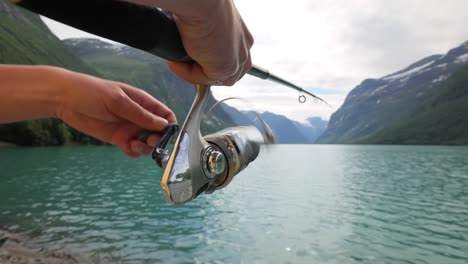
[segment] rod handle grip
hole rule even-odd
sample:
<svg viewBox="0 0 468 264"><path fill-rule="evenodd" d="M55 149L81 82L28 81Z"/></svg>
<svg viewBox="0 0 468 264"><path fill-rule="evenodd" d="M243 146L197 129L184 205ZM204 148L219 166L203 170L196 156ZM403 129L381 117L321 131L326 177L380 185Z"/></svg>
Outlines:
<svg viewBox="0 0 468 264"><path fill-rule="evenodd" d="M162 11L158 9L116 0L24 0L19 1L11 0L10 1L28 10L73 27L150 53L170 61L191 61L184 47L176 25L171 14Z"/></svg>

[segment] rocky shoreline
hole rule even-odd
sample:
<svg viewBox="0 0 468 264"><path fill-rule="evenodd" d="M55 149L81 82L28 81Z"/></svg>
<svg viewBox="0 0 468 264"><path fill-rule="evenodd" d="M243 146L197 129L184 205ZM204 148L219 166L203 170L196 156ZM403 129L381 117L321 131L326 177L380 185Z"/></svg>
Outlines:
<svg viewBox="0 0 468 264"><path fill-rule="evenodd" d="M5 147L16 147L17 145L11 143L0 141L0 148Z"/></svg>
<svg viewBox="0 0 468 264"><path fill-rule="evenodd" d="M86 264L90 262L68 253L62 252L39 250L35 250L28 248L26 244L27 238L22 235L8 232L0 229L0 264Z"/></svg>

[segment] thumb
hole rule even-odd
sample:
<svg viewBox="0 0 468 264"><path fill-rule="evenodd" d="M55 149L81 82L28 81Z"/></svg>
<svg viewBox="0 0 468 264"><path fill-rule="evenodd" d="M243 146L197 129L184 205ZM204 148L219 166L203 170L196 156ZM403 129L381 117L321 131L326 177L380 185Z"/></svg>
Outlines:
<svg viewBox="0 0 468 264"><path fill-rule="evenodd" d="M168 67L179 77L185 80L190 83L195 84L212 84L212 83L217 80L213 80L207 76L204 72L202 68L199 64L195 63L192 64L179 62L170 62L172 61L168 62Z"/></svg>

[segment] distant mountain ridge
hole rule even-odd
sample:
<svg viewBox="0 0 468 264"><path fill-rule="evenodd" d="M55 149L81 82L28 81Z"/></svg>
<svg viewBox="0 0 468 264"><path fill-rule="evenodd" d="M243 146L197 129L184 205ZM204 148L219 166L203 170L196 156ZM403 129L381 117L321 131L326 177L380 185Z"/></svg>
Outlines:
<svg viewBox="0 0 468 264"><path fill-rule="evenodd" d="M453 138L442 140L440 135L447 132L447 129L458 130L463 130L460 125L450 128L441 126L438 132L433 131L434 136L424 139L418 139L416 134L412 134L412 138L404 136L406 130L395 130L396 127L402 127L404 122L426 110L434 101L439 93L453 89L465 89L455 87L452 78L456 78L458 83L463 83L463 74L455 74L460 71L464 71L464 66L468 61L468 41L458 47L451 50L446 55L433 55L419 61L402 70L383 77L379 79L366 79L349 93L342 107L332 115L328 128L318 141L320 143L377 143L410 144L455 144L463 142L461 134ZM381 135L386 134L385 139L376 136L377 134ZM454 115L462 115L468 118L464 113L454 113ZM392 130L394 138L386 132ZM460 97L467 99L465 94ZM406 129L413 126L405 125Z"/></svg>
<svg viewBox="0 0 468 264"><path fill-rule="evenodd" d="M327 126L328 122L318 117L309 118L306 123L302 123L292 120L291 120L284 116L275 114L269 112L265 112L260 114L261 118L269 125L276 134L278 142L282 144L314 144L319 136L324 132ZM257 119L256 115L251 112L247 112L248 116L253 119Z"/></svg>
<svg viewBox="0 0 468 264"><path fill-rule="evenodd" d="M302 123L290 119L284 116L268 112L258 113L261 119L266 122L276 135L278 144L314 144L316 140L326 129L328 122L318 117L312 117L308 119L306 123ZM253 111L241 111L242 115L234 115L232 116L237 124L244 125L252 125L258 127L262 132L263 128L261 123L258 119L257 113ZM230 106L225 105L223 107L229 112Z"/></svg>

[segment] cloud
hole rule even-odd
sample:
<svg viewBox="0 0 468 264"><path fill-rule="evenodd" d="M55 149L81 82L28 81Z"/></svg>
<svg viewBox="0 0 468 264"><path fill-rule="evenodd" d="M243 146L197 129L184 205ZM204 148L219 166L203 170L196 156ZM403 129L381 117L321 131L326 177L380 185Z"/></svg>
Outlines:
<svg viewBox="0 0 468 264"><path fill-rule="evenodd" d="M468 2L464 0L445 1L433 0L394 1L380 0L338 0L316 1L297 0L285 2L276 0L264 1L237 0L236 3L244 18L256 37L256 46L253 50L254 61L283 74L305 86L324 87L348 91L367 77L377 77L400 69L425 56L444 52L468 39L468 17L466 13Z"/></svg>
<svg viewBox="0 0 468 264"><path fill-rule="evenodd" d="M346 51L354 61L360 62L363 73L370 72L369 77L377 77L400 69L426 56L443 53L468 39L468 19L466 11L468 7L468 1L428 1L416 0L410 1L396 0L392 1L365 0L352 2L360 4L344 6L348 10L342 18L346 19L340 37L341 43L345 43Z"/></svg>

